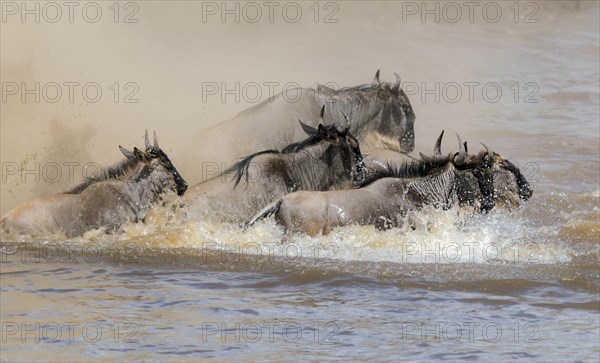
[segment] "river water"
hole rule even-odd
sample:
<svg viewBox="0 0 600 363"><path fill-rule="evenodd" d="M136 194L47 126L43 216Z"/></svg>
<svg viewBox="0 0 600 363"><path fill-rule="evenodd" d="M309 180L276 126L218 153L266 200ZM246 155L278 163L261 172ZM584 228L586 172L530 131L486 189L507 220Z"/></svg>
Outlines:
<svg viewBox="0 0 600 363"><path fill-rule="evenodd" d="M242 233L236 226L187 221L170 208L154 210L144 224L127 226L123 234L108 236L96 230L71 240L49 237L37 240L2 235L0 306L2 333L1 361L115 361L280 360L515 361L598 361L600 357L600 240L599 19L598 2L571 2L479 2L470 21L465 3L439 8L437 21L435 2L386 2L334 2L317 4L299 3L305 17L296 23L281 19L247 22L242 12L240 21L219 21L220 3L182 2L152 2L121 9L118 20L136 9L137 24L115 24L108 2L101 5L109 21L43 23L3 20L2 82L58 82L96 80L107 93L112 81L138 81L141 103L61 101L57 102L2 101L2 165L47 156L110 163L118 158L115 142L139 144L140 129L156 128L169 151L187 147L185 128L201 129L254 104L246 96L237 102L214 97L202 101L198 80L233 82L334 82L342 86L368 82L378 67L387 81L398 71L416 112L416 151L430 153L437 134L459 132L474 151L481 141L520 166L534 189L533 197L515 212L497 211L476 217L451 211L424 210L414 215L418 229L378 231L371 227L345 226L324 237L294 236L281 245L282 230L269 220ZM3 165L2 212L43 191L45 184L9 174ZM71 135L64 145L51 127L63 127ZM447 136L442 150L456 149L455 141ZM83 140L77 139L88 124L95 130ZM497 7L503 12L500 19L493 18Z"/></svg>

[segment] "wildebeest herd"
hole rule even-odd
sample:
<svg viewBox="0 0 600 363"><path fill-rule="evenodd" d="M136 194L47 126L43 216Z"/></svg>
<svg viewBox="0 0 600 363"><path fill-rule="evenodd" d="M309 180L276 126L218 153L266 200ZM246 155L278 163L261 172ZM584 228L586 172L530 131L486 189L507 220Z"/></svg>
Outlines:
<svg viewBox="0 0 600 363"><path fill-rule="evenodd" d="M153 145L145 133L145 151L135 148L131 151L119 146L126 158L64 193L38 198L18 206L2 217L1 224L6 232L36 236L63 234L67 237L79 236L92 229L102 228L108 233L118 232L124 224L143 221L148 212L162 203L165 194L174 192L180 196L177 203L183 207L185 219L233 223L245 229L261 220L273 216L287 233L301 232L311 235L326 234L336 227L353 224L370 225L385 229L402 226L409 212L428 206L445 209L455 208L486 212L494 208L510 208L518 206L533 194L526 179L515 165L486 147L477 154L469 154L467 144L458 137L458 151L443 155L441 151L443 130L436 142L431 156L421 154L418 158L407 156L414 148L414 112L398 78L395 84L379 82L379 70L371 84L342 89L300 104L292 104L279 98L266 101L224 123L227 127L240 122L241 115L248 114L256 122L256 113L269 114L255 108L259 107L281 109L282 122L268 149L254 151L217 176L188 188L187 184L159 145L155 133ZM319 108L318 117L295 121L305 135L302 139L295 135L296 131L288 130L290 114L296 109L296 115L315 114L315 107ZM281 143L281 139L288 140L287 146L276 149ZM269 140L261 140L259 144L265 145Z"/></svg>

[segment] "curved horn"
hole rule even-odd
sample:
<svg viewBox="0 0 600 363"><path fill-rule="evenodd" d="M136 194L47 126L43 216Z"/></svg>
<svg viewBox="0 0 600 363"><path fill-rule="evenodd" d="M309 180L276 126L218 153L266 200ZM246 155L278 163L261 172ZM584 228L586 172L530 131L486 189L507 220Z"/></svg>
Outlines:
<svg viewBox="0 0 600 363"><path fill-rule="evenodd" d="M144 152L140 151L137 147L134 147L133 152L134 157L139 159L142 160L147 160L147 156Z"/></svg>
<svg viewBox="0 0 600 363"><path fill-rule="evenodd" d="M430 162L431 161L435 159L426 155L421 152L419 154L422 160L422 161L426 162Z"/></svg>
<svg viewBox="0 0 600 363"><path fill-rule="evenodd" d="M456 133L458 139L459 147L459 152L458 157L455 161L455 162L457 165L461 165L465 163L466 155L466 151L464 145L460 136Z"/></svg>
<svg viewBox="0 0 600 363"><path fill-rule="evenodd" d="M148 132L147 128L145 131L145 143L146 149L150 149L152 147L149 141Z"/></svg>
<svg viewBox="0 0 600 363"><path fill-rule="evenodd" d="M486 151L488 156L491 158L493 157L493 154L487 146L482 142L481 144L482 144Z"/></svg>
<svg viewBox="0 0 600 363"><path fill-rule="evenodd" d="M434 147L434 156L441 156L441 144L444 133L444 131L443 129L437 140Z"/></svg>
<svg viewBox="0 0 600 363"><path fill-rule="evenodd" d="M372 82L372 85L375 86L379 86L380 84L379 75L380 77L380 70L378 69Z"/></svg>
<svg viewBox="0 0 600 363"><path fill-rule="evenodd" d="M299 119L298 120L304 132L310 136L314 135L319 132L318 131L317 129L304 123Z"/></svg>
<svg viewBox="0 0 600 363"><path fill-rule="evenodd" d="M154 130L153 135L154 149L157 150L159 150L160 149L157 138L156 132Z"/></svg>
<svg viewBox="0 0 600 363"><path fill-rule="evenodd" d="M401 80L400 76L396 73L394 73L394 74L396 78L396 82L392 89L392 91L398 92L397 91L399 90L401 82Z"/></svg>
<svg viewBox="0 0 600 363"><path fill-rule="evenodd" d="M129 159L131 159L135 157L135 156L133 152L128 150L120 145L119 144L119 148L122 153Z"/></svg>
<svg viewBox="0 0 600 363"><path fill-rule="evenodd" d="M340 111L344 117L347 125L346 124L345 130L349 130L350 127L352 123L351 121L345 113L340 109Z"/></svg>

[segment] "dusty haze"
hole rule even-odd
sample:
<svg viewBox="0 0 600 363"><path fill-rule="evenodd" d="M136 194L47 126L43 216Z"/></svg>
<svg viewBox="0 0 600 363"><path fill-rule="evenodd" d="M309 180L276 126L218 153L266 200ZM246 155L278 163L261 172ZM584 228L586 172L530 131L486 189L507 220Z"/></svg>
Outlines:
<svg viewBox="0 0 600 363"><path fill-rule="evenodd" d="M227 85L276 82L275 91L292 82L305 87L330 82L340 87L369 83L377 69L382 69L382 80L394 81L393 71L401 75L403 82L443 82L513 82L526 78L526 70L512 65L508 74L502 64L515 60L530 62L520 44L534 34L544 34L563 21L585 29L597 23L597 4L593 2L539 4L538 24L523 23L524 7L520 22L515 24L506 4L501 20L495 23L486 22L477 10L472 25L464 13L457 23L430 20L422 24L419 15L408 16L401 2L342 2L320 5L317 23L310 3L301 3L302 15L296 23L286 21L276 7L273 24L269 22L265 12L257 23L249 23L242 16L238 24L230 15L223 24L218 15L206 15L206 3L186 2L135 3L138 9L121 7L116 24L110 4L100 3L103 12L99 22L91 23L82 18L81 6L75 9L74 22L70 23L66 11L56 23L32 21L32 16L22 23L19 15L9 15L3 7L1 67L3 87L1 119L2 164L1 213L32 196L58 192L71 186L68 173L71 164L75 181L81 179L84 164L107 165L121 160L118 144L129 148L142 145L144 129L156 130L161 143L183 175L192 174L195 153L211 153L219 150L202 150L202 140L191 140L188 136L204 127L227 119L259 101L242 96L237 103L231 95L223 103L219 95L202 95L203 83L210 82ZM436 136L443 127L450 133L460 131L466 139L490 139L494 131L484 131L486 103L479 97L471 104L465 95L457 102L436 102L431 95L424 101L420 93L410 96L416 115L416 151L430 152ZM39 81L41 88L53 82L62 85L63 96L55 103L43 96L38 104L30 94L22 103L21 92L11 96L6 89L7 82L32 86ZM103 95L96 103L87 102L82 96L82 86L91 82L98 83ZM78 82L72 103L68 98L65 82ZM21 175L13 166L24 164L35 172ZM138 103L124 103L125 97L133 91ZM262 85L260 101L267 98L268 87ZM490 35L503 40L501 44L487 42ZM120 91L116 101L114 83L119 83ZM60 165L62 176L56 177L56 164ZM49 17L55 16L51 9L47 9ZM581 9L591 9L592 16ZM55 92L48 88L51 99Z"/></svg>

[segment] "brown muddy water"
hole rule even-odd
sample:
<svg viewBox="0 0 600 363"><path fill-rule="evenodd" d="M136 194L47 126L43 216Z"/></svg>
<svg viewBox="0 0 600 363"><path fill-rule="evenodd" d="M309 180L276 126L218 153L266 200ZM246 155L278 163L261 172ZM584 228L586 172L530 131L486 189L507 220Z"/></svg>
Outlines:
<svg viewBox="0 0 600 363"><path fill-rule="evenodd" d="M193 134L267 98L271 81L276 92L290 83L308 87L318 82L346 86L370 82L377 68L389 82L397 71L416 111L416 150L429 153L441 128L449 135L458 131L474 150L481 141L520 165L534 189L533 197L515 212L498 211L475 217L450 211L424 210L414 216L419 229L378 231L371 227L346 227L320 238L294 236L282 246L282 230L270 221L244 232L231 225L187 222L169 208L154 211L144 224L127 226L124 233L110 237L97 230L70 241L51 236L38 240L3 235L0 268L1 361L246 361L333 360L356 361L596 361L600 359L599 239L600 235L599 2L429 2L277 2L270 22L268 6L260 3L173 1L76 3L71 20L66 6L2 1L1 212L33 196L63 190L80 180L85 163L110 164L121 158L116 145L140 146L144 129L157 130L162 145L187 179L199 178L194 154L212 155ZM208 83L219 85L216 95L205 92ZM457 148L449 137L442 147L447 151ZM77 83L71 98L67 92L70 82ZM249 85L262 92L258 98Z"/></svg>

